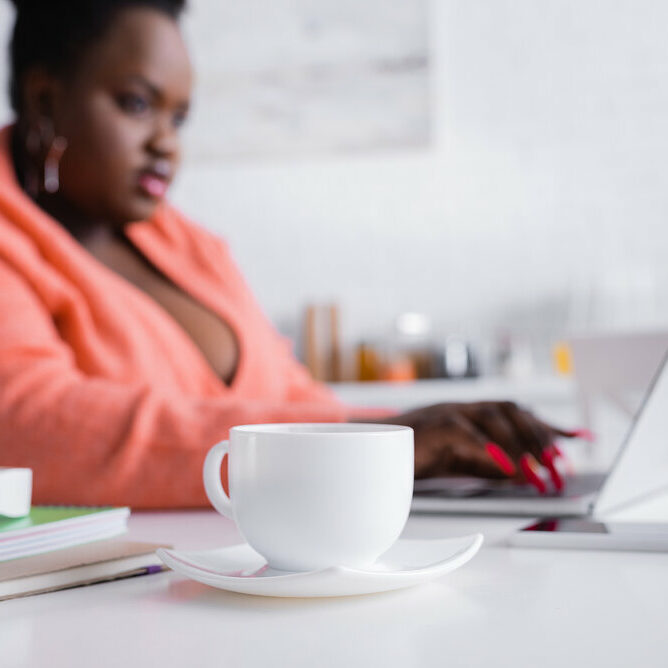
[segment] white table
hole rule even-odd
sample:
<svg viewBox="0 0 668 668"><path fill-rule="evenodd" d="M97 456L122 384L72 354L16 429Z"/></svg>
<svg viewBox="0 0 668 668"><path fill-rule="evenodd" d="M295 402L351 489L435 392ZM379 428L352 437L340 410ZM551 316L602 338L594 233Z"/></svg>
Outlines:
<svg viewBox="0 0 668 668"><path fill-rule="evenodd" d="M436 538L480 531L486 534L486 545L466 566L436 581L410 589L367 596L327 599L286 599L255 597L215 590L170 572L0 603L0 666L6 668L29 666L79 668L114 666L207 667L346 667L474 666L553 667L668 667L667 617L668 585L668 554L535 550L504 547L503 538L524 520L411 516L403 536L414 538ZM133 513L129 533L133 539L170 542L179 548L206 548L240 542L234 524L210 511L172 513Z"/></svg>

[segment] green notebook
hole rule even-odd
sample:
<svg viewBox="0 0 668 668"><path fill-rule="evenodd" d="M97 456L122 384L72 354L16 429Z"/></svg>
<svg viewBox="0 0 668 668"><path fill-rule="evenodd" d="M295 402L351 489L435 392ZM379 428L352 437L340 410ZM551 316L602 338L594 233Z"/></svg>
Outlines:
<svg viewBox="0 0 668 668"><path fill-rule="evenodd" d="M127 519L130 512L128 508L100 507L33 506L28 516L16 519L0 518L0 562L21 557L40 553L119 535L127 530Z"/></svg>
<svg viewBox="0 0 668 668"><path fill-rule="evenodd" d="M44 524L103 513L109 513L109 511L125 511L125 508L101 507L66 506L32 506L29 515L21 518L10 518L0 517L0 534L5 532L18 533L20 530Z"/></svg>

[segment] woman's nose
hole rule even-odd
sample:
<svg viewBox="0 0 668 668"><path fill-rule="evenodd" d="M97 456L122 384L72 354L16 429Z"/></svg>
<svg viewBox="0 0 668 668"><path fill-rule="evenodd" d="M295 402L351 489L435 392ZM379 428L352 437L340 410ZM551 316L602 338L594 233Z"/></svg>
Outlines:
<svg viewBox="0 0 668 668"><path fill-rule="evenodd" d="M156 118L153 130L149 139L149 147L151 151L163 157L175 157L179 151L179 140L178 131L172 121L171 115L167 114L161 114Z"/></svg>

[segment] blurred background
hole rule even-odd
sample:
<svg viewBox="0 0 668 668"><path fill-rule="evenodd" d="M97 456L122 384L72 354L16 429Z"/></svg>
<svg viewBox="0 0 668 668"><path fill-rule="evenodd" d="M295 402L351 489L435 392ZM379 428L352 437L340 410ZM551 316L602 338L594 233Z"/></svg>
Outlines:
<svg viewBox="0 0 668 668"><path fill-rule="evenodd" d="M580 334L662 329L668 326L668 189L665 184L668 149L668 4L657 0L192 0L183 24L198 72L193 113L185 134L186 160L171 198L190 217L225 238L267 314L320 379L336 380L489 375L534 376L569 370L569 353L561 342ZM10 4L0 3L1 41L5 44L14 17ZM0 122L12 119L6 96L1 97ZM0 78L6 91L7 60L0 58Z"/></svg>

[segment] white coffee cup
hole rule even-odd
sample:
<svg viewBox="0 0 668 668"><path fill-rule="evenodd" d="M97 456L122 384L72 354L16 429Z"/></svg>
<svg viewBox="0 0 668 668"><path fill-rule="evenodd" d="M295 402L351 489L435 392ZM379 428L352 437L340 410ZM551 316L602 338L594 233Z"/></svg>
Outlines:
<svg viewBox="0 0 668 668"><path fill-rule="evenodd" d="M212 504L220 513L233 520L246 541L276 569L292 571L316 570L333 566L362 566L371 564L397 540L407 520L412 497L414 460L413 429L396 425L340 423L321 424L274 424L237 426L230 429L230 439L214 446L206 457L203 474L206 492ZM229 453L229 498L222 488L220 472L223 457Z"/></svg>

